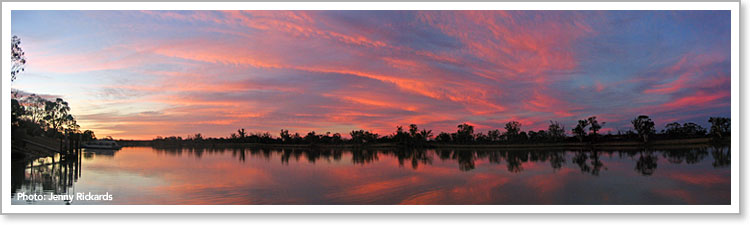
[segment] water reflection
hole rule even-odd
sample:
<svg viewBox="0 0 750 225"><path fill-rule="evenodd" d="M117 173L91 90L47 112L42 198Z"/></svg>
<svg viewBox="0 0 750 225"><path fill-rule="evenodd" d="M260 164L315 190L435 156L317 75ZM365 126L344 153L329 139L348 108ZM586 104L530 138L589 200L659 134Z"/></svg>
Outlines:
<svg viewBox="0 0 750 225"><path fill-rule="evenodd" d="M13 163L13 192L39 193L112 192L116 199L111 202L75 202L71 204L730 204L730 150L728 146L711 146L687 149L667 150L642 149L634 150L611 150L577 149L548 151L542 150L410 149L275 148L169 148L131 147L118 151L85 151L77 162L41 160L26 164ZM60 204L60 202L24 202L13 199L12 204Z"/></svg>
<svg viewBox="0 0 750 225"><path fill-rule="evenodd" d="M11 195L15 195L18 191L30 195L34 194L41 195L49 195L50 193L59 194L68 194L81 176L81 155L75 156L62 157L59 155L54 155L56 156L36 159L29 162L13 162L11 166L12 167L11 182L12 190ZM30 199L25 202L32 205L38 200ZM70 204L70 200L58 203Z"/></svg>
<svg viewBox="0 0 750 225"><path fill-rule="evenodd" d="M602 170L608 170L601 157L617 157L621 159L629 159L636 162L635 171L642 175L651 175L656 171L660 157L672 164L694 164L702 161L711 152L714 167L725 167L730 165L730 152L728 146L715 146L686 149L660 150L597 150L593 149L579 150L500 150L446 149L351 149L329 148L186 148L153 148L157 153L180 156L184 154L195 157L200 158L205 154L221 154L228 151L241 162L245 162L247 157L260 157L270 161L276 154L283 165L288 165L291 158L296 162L305 161L312 163L322 160L329 161L341 161L343 152L349 152L352 164L366 164L377 162L380 155L387 155L396 158L400 168L409 163L410 168L417 170L421 165L432 165L433 155L443 161L455 161L459 171L470 171L476 169L475 160L485 160L493 164L505 164L508 172L519 173L523 171L523 164L530 162L537 162L548 163L553 170L559 170L569 161L578 167L582 173L598 176Z"/></svg>

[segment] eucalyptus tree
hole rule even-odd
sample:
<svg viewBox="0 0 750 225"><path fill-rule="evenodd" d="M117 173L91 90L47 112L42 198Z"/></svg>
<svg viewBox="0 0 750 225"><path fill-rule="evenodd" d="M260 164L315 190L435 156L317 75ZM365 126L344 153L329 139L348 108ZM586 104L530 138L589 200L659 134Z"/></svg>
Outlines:
<svg viewBox="0 0 750 225"><path fill-rule="evenodd" d="M637 132L639 137L642 139L644 143L647 143L648 141L649 136L655 133L655 131L654 127L655 123L646 115L641 115L639 116L633 120L631 122L634 128Z"/></svg>
<svg viewBox="0 0 750 225"><path fill-rule="evenodd" d="M575 128L572 129L573 134L579 139L579 142L583 142L583 138L586 136L586 132L585 129L588 125L588 121L586 120L579 120L578 123Z"/></svg>

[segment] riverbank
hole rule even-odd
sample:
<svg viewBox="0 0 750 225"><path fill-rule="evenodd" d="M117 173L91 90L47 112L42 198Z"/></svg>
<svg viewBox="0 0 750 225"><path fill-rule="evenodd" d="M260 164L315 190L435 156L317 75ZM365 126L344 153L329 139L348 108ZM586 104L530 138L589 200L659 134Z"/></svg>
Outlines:
<svg viewBox="0 0 750 225"><path fill-rule="evenodd" d="M716 144L730 144L729 140L725 140L717 142L710 138L693 138L691 139L681 139L655 140L645 144L641 142L633 141L602 142L600 143L577 143L573 142L555 143L536 143L514 144L453 144L431 143L427 146L420 148L445 149L497 150L535 150L533 149L545 150L593 149L612 150L632 150L653 149L663 150L702 147L707 147ZM189 142L181 143L157 143L150 141L133 141L119 140L121 146L151 146L157 148L177 148L181 147L194 148L233 148L246 147L269 148L289 148L294 149L298 148L311 149L331 148L352 149L383 149L406 148L396 143L382 143L366 145L346 144L277 144L255 143L215 143L207 142L193 143Z"/></svg>

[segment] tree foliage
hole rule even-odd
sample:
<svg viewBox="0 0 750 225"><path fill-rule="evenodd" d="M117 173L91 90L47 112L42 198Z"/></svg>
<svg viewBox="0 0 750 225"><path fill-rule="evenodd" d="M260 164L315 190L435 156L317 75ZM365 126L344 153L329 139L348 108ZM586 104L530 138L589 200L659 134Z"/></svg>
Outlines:
<svg viewBox="0 0 750 225"><path fill-rule="evenodd" d="M719 139L721 139L728 136L731 132L730 128L731 126L730 119L725 117L710 117L708 121L711 123L710 134Z"/></svg>
<svg viewBox="0 0 750 225"><path fill-rule="evenodd" d="M686 138L701 137L706 135L706 129L697 124L691 122L682 124L676 122L665 124L664 134L671 138Z"/></svg>
<svg viewBox="0 0 750 225"><path fill-rule="evenodd" d="M648 142L648 140L649 136L655 133L655 129L654 128L655 124L648 116L644 115L639 116L633 120L631 122L634 128L644 143Z"/></svg>
<svg viewBox="0 0 750 225"><path fill-rule="evenodd" d="M588 121L586 120L579 120L578 123L575 128L572 129L572 133L579 139L579 142L583 142L583 139L586 135L586 133L585 129L588 125Z"/></svg>
<svg viewBox="0 0 750 225"><path fill-rule="evenodd" d="M14 35L11 40L11 63L12 61L11 70L11 81L15 81L17 74L24 70L24 67L26 63L26 59L25 54L21 47L21 41L18 36Z"/></svg>
<svg viewBox="0 0 750 225"><path fill-rule="evenodd" d="M550 121L550 125L548 127L547 134L551 141L556 142L563 140L565 137L565 129L563 125L556 121Z"/></svg>

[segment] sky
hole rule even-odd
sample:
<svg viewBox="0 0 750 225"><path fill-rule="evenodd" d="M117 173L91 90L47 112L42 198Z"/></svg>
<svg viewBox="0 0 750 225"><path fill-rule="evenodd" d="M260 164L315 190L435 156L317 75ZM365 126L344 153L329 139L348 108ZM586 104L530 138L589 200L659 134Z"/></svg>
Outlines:
<svg viewBox="0 0 750 225"><path fill-rule="evenodd" d="M394 132L396 127L413 123L435 132L454 132L459 123L470 123L478 133L503 128L507 121L520 121L523 130L546 129L551 120L561 122L569 133L579 119L594 116L606 123L600 133L631 130L630 120L642 114L649 115L660 131L669 122L694 122L706 127L710 116L730 117L730 11L25 11L13 10L11 14L11 33L20 37L27 59L26 68L11 85L13 89L63 98L70 103L71 111L81 128L93 130L99 137L109 136L126 139L149 139L159 136L186 136L197 133L212 137L226 137L240 128L253 132L269 132L276 136L281 128L304 134L310 131L348 134L352 130L365 129L385 135Z"/></svg>

